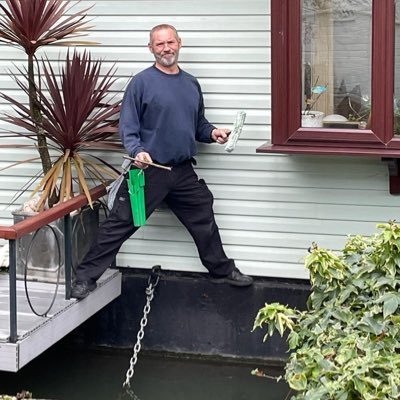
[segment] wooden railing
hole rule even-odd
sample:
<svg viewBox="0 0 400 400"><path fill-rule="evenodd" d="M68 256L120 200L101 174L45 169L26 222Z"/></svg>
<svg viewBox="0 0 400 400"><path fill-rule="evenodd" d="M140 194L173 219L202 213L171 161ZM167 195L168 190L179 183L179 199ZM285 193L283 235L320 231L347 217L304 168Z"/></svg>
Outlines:
<svg viewBox="0 0 400 400"><path fill-rule="evenodd" d="M88 204L87 198L83 193L54 207L39 213L23 221L11 226L0 226L0 239L15 240L40 228L71 213L71 212L79 209ZM104 185L100 185L90 190L92 201L95 201L106 194L106 189Z"/></svg>
<svg viewBox="0 0 400 400"><path fill-rule="evenodd" d="M71 222L70 213L87 205L88 203L86 196L82 194L49 209L41 212L11 226L0 226L0 239L5 239L9 241L9 282L10 328L10 343L16 343L18 339L17 328L17 290L16 286L17 278L17 251L16 240L41 228L61 218L64 218L65 258L64 264L65 266L65 295L66 299L70 299L71 290L72 268L71 226ZM103 184L90 190L92 201L96 201L106 194L106 188Z"/></svg>

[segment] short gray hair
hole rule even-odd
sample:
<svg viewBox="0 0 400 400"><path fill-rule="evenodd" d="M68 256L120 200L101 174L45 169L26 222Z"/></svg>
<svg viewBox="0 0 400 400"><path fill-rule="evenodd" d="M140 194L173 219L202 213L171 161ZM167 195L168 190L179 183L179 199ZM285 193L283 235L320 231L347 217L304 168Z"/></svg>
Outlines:
<svg viewBox="0 0 400 400"><path fill-rule="evenodd" d="M153 34L157 31L165 29L170 29L175 32L174 33L178 41L180 38L178 33L175 27L171 25L167 24L161 24L153 27L150 32L150 42L148 43L151 43L153 38Z"/></svg>

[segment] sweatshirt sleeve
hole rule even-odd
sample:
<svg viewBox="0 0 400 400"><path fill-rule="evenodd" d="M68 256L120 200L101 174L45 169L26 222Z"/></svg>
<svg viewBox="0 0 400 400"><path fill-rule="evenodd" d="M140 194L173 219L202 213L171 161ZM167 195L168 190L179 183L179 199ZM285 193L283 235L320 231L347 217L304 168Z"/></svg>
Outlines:
<svg viewBox="0 0 400 400"><path fill-rule="evenodd" d="M130 157L135 157L140 151L145 151L141 143L140 136L140 83L133 78L129 84L124 95L121 107L119 126L119 131L122 142Z"/></svg>
<svg viewBox="0 0 400 400"><path fill-rule="evenodd" d="M196 140L200 142L208 143L212 143L213 141L211 137L211 133L215 128L206 118L204 114L205 110L204 109L204 103L202 91L199 83L196 81L200 95L198 115L198 119L196 135Z"/></svg>

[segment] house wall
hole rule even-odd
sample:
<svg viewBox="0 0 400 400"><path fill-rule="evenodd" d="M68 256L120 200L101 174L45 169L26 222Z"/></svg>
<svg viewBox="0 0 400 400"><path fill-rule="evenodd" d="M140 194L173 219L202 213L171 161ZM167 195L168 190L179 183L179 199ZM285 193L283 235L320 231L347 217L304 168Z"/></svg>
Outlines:
<svg viewBox="0 0 400 400"><path fill-rule="evenodd" d="M333 157L256 154L256 148L270 138L270 5L268 0L236 0L114 1L83 1L80 5L95 4L91 11L94 28L88 39L102 43L90 48L94 55L104 58L108 67L116 62L119 78L115 93L120 96L130 77L150 64L153 56L147 51L148 32L154 25L165 22L175 25L182 36L181 67L198 77L203 89L208 120L221 127L231 127L238 109L246 111L247 118L242 135L234 152L230 154L224 152L224 147L215 144L199 146L197 173L207 182L215 197L215 211L227 255L236 259L238 267L248 274L273 277L307 278L303 261L311 242L332 249L340 249L348 233L367 234L374 232L376 223L397 217L398 198L388 194L388 173L386 165L377 158ZM123 245L118 257L117 265L144 268L160 263L164 269L204 272L191 237L168 210L160 209L149 219L148 224ZM32 173L40 169L38 163L34 162L0 172L0 224L11 224L10 209L5 208L16 189L20 188ZM23 65L24 54L16 49L0 45L0 90L22 98L9 75L8 69L14 69L13 64ZM13 162L31 157L35 152L12 148L0 150L0 168ZM122 162L122 153L107 153L107 158L117 166ZM65 50L54 47L45 51L54 61ZM10 108L0 99L0 111L6 111ZM0 131L5 132L10 128L1 121ZM1 139L1 143L9 143L10 139Z"/></svg>

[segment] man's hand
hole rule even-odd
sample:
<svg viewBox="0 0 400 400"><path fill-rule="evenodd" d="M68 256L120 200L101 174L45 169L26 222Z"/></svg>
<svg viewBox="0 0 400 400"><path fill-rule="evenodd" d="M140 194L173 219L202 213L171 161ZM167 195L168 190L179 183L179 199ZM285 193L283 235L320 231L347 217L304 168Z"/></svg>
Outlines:
<svg viewBox="0 0 400 400"><path fill-rule="evenodd" d="M135 166L141 169L146 169L149 165L140 162L140 160L141 160L149 162L153 162L150 156L147 152L140 152L134 157L137 161L133 162Z"/></svg>
<svg viewBox="0 0 400 400"><path fill-rule="evenodd" d="M217 128L213 130L211 134L211 138L216 142L220 144L224 144L228 141L229 135L231 132L231 130L229 129L221 128Z"/></svg>

